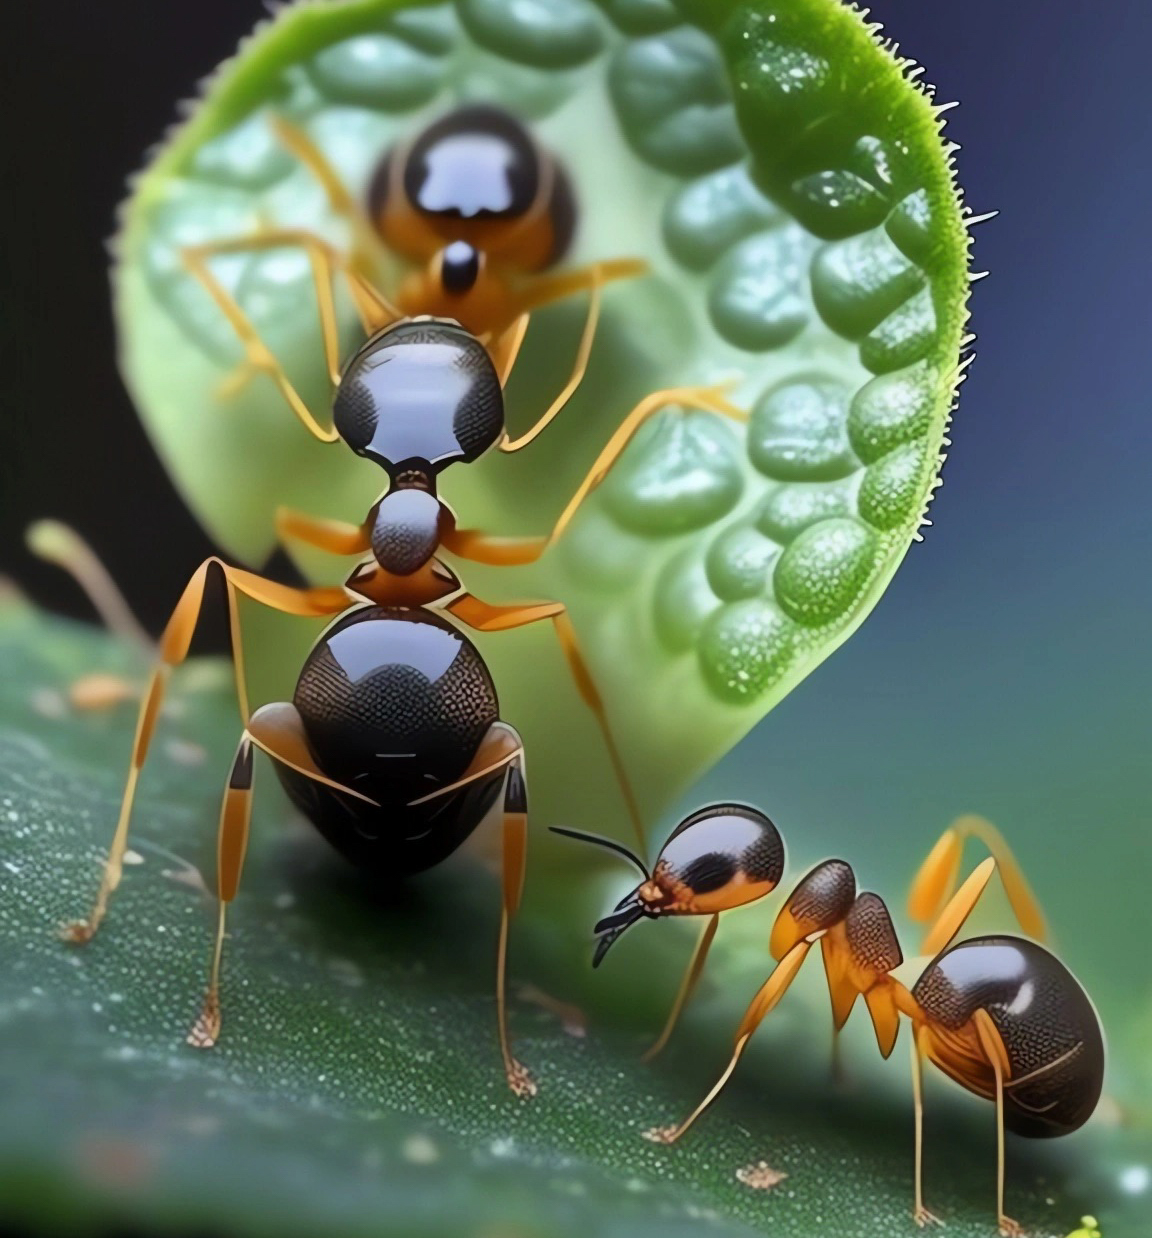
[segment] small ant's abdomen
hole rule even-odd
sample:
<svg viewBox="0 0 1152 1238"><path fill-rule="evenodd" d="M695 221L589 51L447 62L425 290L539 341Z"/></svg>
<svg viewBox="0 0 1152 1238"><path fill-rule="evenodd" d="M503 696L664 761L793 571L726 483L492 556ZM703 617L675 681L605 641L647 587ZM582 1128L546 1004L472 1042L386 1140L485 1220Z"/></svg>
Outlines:
<svg viewBox="0 0 1152 1238"><path fill-rule="evenodd" d="M456 780L468 767L485 735L498 717L498 700L490 674L474 645L446 619L426 610L366 606L340 619L320 638L303 667L294 696L308 746L319 768L332 779L390 807L389 813ZM446 816L444 800L429 802L422 815Z"/></svg>
<svg viewBox="0 0 1152 1238"><path fill-rule="evenodd" d="M783 873L785 851L780 834L769 818L754 808L738 804L713 804L686 818L667 840L658 857L652 875L659 885L668 889L676 902L686 903L685 909L697 914L718 911L751 902L774 889Z"/></svg>
<svg viewBox="0 0 1152 1238"><path fill-rule="evenodd" d="M575 206L569 180L556 160L540 148L524 125L510 113L488 105L471 105L457 109L425 129L408 146L395 149L383 159L369 186L368 212L387 244L414 260L425 260L447 243L463 240L492 258L523 271L538 270L559 260L571 243L575 222Z"/></svg>
<svg viewBox="0 0 1152 1238"><path fill-rule="evenodd" d="M930 1020L950 1030L961 1029L979 1009L987 1012L1001 1037L1012 1072L1005 1084L1005 1122L1017 1134L1033 1137L1051 1137L1069 1133L1083 1124L1094 1111L1103 1085L1104 1045L1099 1020L1092 1003L1075 978L1055 956L1034 942L1010 936L992 936L965 940L938 955L918 980L912 994Z"/></svg>

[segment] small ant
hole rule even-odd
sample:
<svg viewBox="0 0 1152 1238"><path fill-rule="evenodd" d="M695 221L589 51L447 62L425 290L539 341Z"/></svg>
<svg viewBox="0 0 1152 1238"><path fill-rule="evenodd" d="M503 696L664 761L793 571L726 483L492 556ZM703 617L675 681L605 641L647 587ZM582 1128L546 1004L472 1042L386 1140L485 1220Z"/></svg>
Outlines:
<svg viewBox="0 0 1152 1238"><path fill-rule="evenodd" d="M895 1048L901 1014L911 1022L915 1133L915 1219L919 1225L939 1222L922 1204L922 1064L925 1058L973 1094L996 1102L998 1142L997 1215L1001 1235L1020 1235L1021 1229L1004 1211L1004 1128L1029 1137L1054 1137L1078 1129L1094 1111L1103 1085L1104 1036L1091 1001L1069 970L1044 947L1023 937L1000 935L954 940L998 868L1013 908L1025 929L1043 931L1043 919L1013 857L994 828L979 818L961 818L941 839L917 874L909 901L914 917L926 918L947 899L920 947L932 959L910 990L891 974L904 962L888 909L878 894L858 892L853 868L841 859L819 863L798 884L774 922L769 946L777 966L749 1005L737 1030L734 1051L719 1079L696 1109L678 1126L650 1131L648 1137L663 1144L676 1142L723 1090L756 1028L781 999L816 942L820 942L836 1033L842 1028L859 996L865 1000L883 1058ZM711 876L716 856L730 853L724 814L711 818L707 809L696 815L693 849L677 856L678 872ZM964 840L976 835L993 850L951 897ZM646 911L627 921L611 916L600 922L597 960L625 927ZM747 901L742 881L729 878L723 887L736 896L703 909L714 913ZM718 820L718 838L710 838L709 821ZM691 886L679 898L691 903Z"/></svg>
<svg viewBox="0 0 1152 1238"><path fill-rule="evenodd" d="M236 300L208 265L214 256L297 247L309 256L330 377L338 383L338 327L333 292L333 275L341 274L367 333L377 330L386 322L421 315L454 320L483 341L503 377L507 375L534 310L585 290L593 296L579 354L585 363L592 338L603 283L646 274L648 264L638 259L609 260L551 276L540 274L562 259L575 233L576 206L569 177L557 159L539 145L519 120L499 108L478 104L458 108L384 155L369 179L364 203L358 202L308 135L280 115L269 117L274 136L316 177L334 214L349 225L349 250L345 253L310 231L298 228L267 228L257 233L185 248L181 255L187 271L204 286L233 327L245 349L245 361L224 383L222 394L232 394L257 373L270 376L304 426L319 439L332 442L333 435L320 427ZM392 254L423 267L404 278L391 301L381 296L378 275ZM501 450L513 451L527 445L551 418L547 417L522 439L501 442ZM579 381L575 376L558 405L569 397Z"/></svg>
<svg viewBox="0 0 1152 1238"><path fill-rule="evenodd" d="M759 810L745 804L715 803L686 816L674 829L657 856L650 872L637 856L617 841L566 827L549 827L555 833L609 849L627 858L642 874L644 881L621 900L610 914L594 926L598 939L592 966L599 967L610 947L625 930L643 918L657 919L669 916L702 915L708 916L661 1034L641 1059L648 1062L664 1048L702 973L722 912L757 900L775 889L784 873L785 851L782 837L773 822Z"/></svg>
<svg viewBox="0 0 1152 1238"><path fill-rule="evenodd" d="M66 937L80 944L95 934L121 877L135 792L172 670L186 659L213 569L225 580L237 694L243 726L219 821L218 872L219 914L207 994L188 1043L210 1048L221 1033L219 983L227 906L236 896L248 836L253 786L253 746L269 754L290 797L326 838L358 866L393 877L427 869L455 850L500 798L503 810L503 900L497 971L498 1030L507 1081L519 1096L533 1095L536 1083L510 1052L506 1030L505 967L509 919L519 904L527 841L527 799L523 749L517 732L500 718L495 686L480 653L453 621L483 633L551 620L579 692L597 719L634 828L643 837L641 817L600 698L563 603L548 601L496 607L465 591L458 576L437 557L442 548L470 561L508 565L534 562L558 536L644 420L670 405L708 410L744 421L717 388L677 388L647 396L621 423L548 536L504 539L459 527L437 490L438 475L455 463L473 463L493 446L510 453L526 445L560 412L581 381L595 331L601 283L614 272L600 263L578 277L592 290L589 312L575 367L563 391L527 433L512 441L506 432L503 390L528 326L526 310L488 346L455 318L406 315L394 307L338 253L312 234L277 232L201 248L185 255L244 342L251 363L270 372L301 421L321 441L341 441L385 470L389 485L359 526L283 510L277 514L279 532L335 555L368 555L340 587L291 588L209 557L191 577L160 639L158 662L141 703L127 784L97 897L88 918L67 926ZM332 429L321 428L235 302L205 265L208 254L285 245L290 235L312 255L326 355L335 386ZM285 614L334 618L307 656L292 700L249 711L238 607L240 594ZM428 166L427 178L451 197L482 181L471 141L455 151L468 176L457 177L443 141L452 124L431 130L388 166ZM552 211L554 243L562 194L553 175L541 204L514 196L506 218L493 218L482 240L503 256L503 242L544 235L532 222L540 211ZM342 368L330 285L334 268L344 273L370 337ZM522 166L496 159L514 188L528 175ZM435 217L444 200L424 197L424 214ZM538 246L529 265L548 260Z"/></svg>

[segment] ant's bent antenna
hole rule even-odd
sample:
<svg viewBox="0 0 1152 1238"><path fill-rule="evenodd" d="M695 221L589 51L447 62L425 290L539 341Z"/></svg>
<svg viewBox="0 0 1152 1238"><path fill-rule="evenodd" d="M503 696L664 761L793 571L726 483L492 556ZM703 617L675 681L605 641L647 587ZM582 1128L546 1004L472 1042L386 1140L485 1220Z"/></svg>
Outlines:
<svg viewBox="0 0 1152 1238"><path fill-rule="evenodd" d="M640 872L646 879L650 880L650 874L644 864L635 854L622 844L606 837L573 829L568 827L551 826L550 831L566 837L594 844L615 852L629 860Z"/></svg>

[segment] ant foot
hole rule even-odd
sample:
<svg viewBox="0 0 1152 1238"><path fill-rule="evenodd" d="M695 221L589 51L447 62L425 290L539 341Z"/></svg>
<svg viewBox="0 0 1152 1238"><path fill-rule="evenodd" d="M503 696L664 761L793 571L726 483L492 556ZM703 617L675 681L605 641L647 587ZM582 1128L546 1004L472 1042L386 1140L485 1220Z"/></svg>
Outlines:
<svg viewBox="0 0 1152 1238"><path fill-rule="evenodd" d="M676 1141L678 1129L675 1125L651 1128L642 1132L642 1138L655 1143L669 1145Z"/></svg>
<svg viewBox="0 0 1152 1238"><path fill-rule="evenodd" d="M1007 1216L1001 1215L998 1222L998 1231L1002 1238L1023 1238L1025 1231L1019 1223Z"/></svg>
<svg viewBox="0 0 1152 1238"><path fill-rule="evenodd" d="M96 925L88 920L77 920L63 923L58 930L61 939L71 944L80 945L85 944L91 940L96 931Z"/></svg>
<svg viewBox="0 0 1152 1238"><path fill-rule="evenodd" d="M920 1204L914 1210L913 1216L917 1225L922 1228L928 1225L944 1226L944 1222L934 1214Z"/></svg>
<svg viewBox="0 0 1152 1238"><path fill-rule="evenodd" d="M200 1014L186 1038L186 1044L198 1049L207 1049L215 1046L221 1030L221 1014L218 996L211 992L206 998Z"/></svg>
<svg viewBox="0 0 1152 1238"><path fill-rule="evenodd" d="M513 1059L506 1067L506 1078L509 1086L515 1095L522 1099L529 1099L537 1095L538 1085L527 1068L517 1060Z"/></svg>

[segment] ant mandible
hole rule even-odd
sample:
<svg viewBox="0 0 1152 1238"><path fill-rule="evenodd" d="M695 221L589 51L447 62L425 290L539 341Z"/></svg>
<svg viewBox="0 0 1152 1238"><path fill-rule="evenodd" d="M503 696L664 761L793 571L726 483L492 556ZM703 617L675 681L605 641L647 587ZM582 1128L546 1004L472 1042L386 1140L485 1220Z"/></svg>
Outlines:
<svg viewBox="0 0 1152 1238"><path fill-rule="evenodd" d="M715 388L682 388L652 394L625 418L548 536L506 539L456 527L455 516L437 494L437 476L452 464L473 462L493 446L512 452L526 444L556 415L579 384L595 330L604 265L590 268L591 304L576 366L562 394L526 434L512 441L505 430L503 388L524 337L526 311L488 347L455 319L405 316L319 238L299 234L313 258L327 361L336 383L331 431L321 428L198 251L187 256L261 367L269 369L302 422L322 441L341 441L385 470L389 485L360 526L288 512L278 514L279 531L336 555L368 555L340 587L291 588L209 557L191 577L160 639L158 661L141 704L121 811L92 911L66 928L67 938L81 944L95 935L121 878L134 797L172 669L186 659L213 569L225 580L237 695L243 728L221 807L218 843L218 920L207 993L188 1043L210 1048L221 1033L220 976L227 907L236 897L248 838L253 788L253 747L268 753L291 798L333 844L357 865L396 876L428 869L456 849L503 796L503 900L497 964L497 1020L506 1078L517 1095L533 1095L536 1083L510 1052L506 1028L505 973L509 921L520 901L527 842L527 798L523 749L517 732L500 718L496 690L479 651L452 620L481 632L501 631L548 619L553 623L578 690L597 718L635 829L642 838L639 812L596 688L563 605L554 601L495 607L464 591L459 579L437 556L441 546L465 559L494 564L531 563L554 541L643 421L668 404L744 418ZM291 700L249 711L238 607L240 594L285 614L335 618L309 653ZM341 371L331 287L332 270L343 270L370 337ZM286 243L279 232L210 247L217 253Z"/></svg>
<svg viewBox="0 0 1152 1238"><path fill-rule="evenodd" d="M1091 1001L1067 968L1038 942L1007 934L955 940L998 868L1011 904L1025 930L1043 932L1043 919L1023 876L999 834L980 818L961 818L939 841L915 878L909 902L913 914L921 919L946 900L920 947L932 959L910 990L892 974L904 961L887 906L876 893L858 893L853 868L841 859L819 863L798 884L774 922L769 947L778 964L749 1005L737 1030L733 1055L714 1086L683 1123L647 1133L660 1144L676 1142L723 1090L757 1027L781 999L816 942L820 942L836 1033L842 1028L859 996L865 1000L881 1054L887 1059L895 1046L901 1014L910 1021L915 1119L915 1219L919 1225L938 1222L922 1203L923 1112L921 1074L925 1058L971 1093L995 1101L998 1133L997 1216L1001 1235L1020 1235L1022 1229L1004 1211L1004 1129L1029 1137L1057 1137L1079 1128L1094 1111L1103 1085L1104 1036ZM717 858L733 855L724 811L714 817L707 809L697 814L691 847L675 857L675 872L643 885L620 905L628 915L613 914L598 924L597 962L619 933L642 916L692 913L693 890L686 875L697 874L697 892L717 879ZM701 910L712 914L746 902L744 870L730 863L717 897ZM952 894L963 844L968 836L980 837L993 851ZM654 895L677 889L684 885L668 912ZM711 820L717 821L717 837L709 837Z"/></svg>

